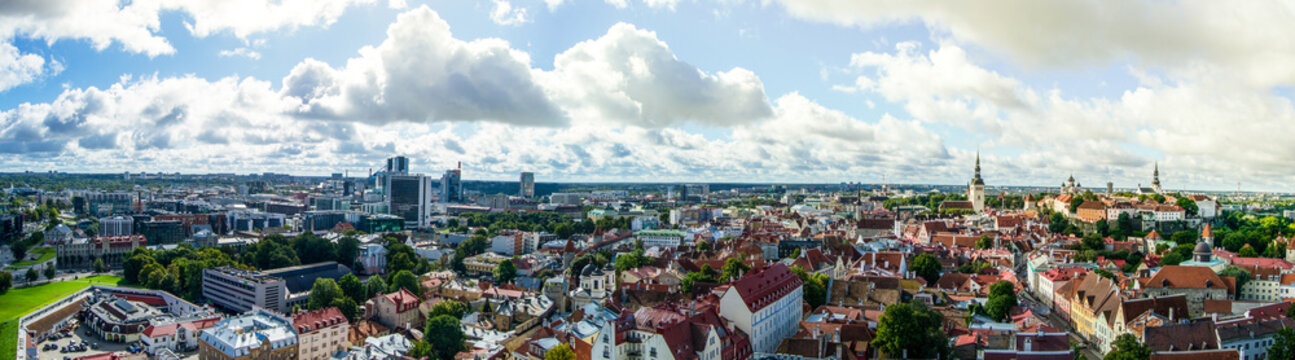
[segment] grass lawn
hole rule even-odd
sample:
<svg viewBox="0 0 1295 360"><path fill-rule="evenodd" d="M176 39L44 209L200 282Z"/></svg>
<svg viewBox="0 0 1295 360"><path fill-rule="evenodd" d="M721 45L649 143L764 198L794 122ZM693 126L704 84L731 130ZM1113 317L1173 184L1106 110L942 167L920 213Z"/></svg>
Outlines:
<svg viewBox="0 0 1295 360"><path fill-rule="evenodd" d="M22 266L28 266L38 264L50 260L56 256L56 249L50 248L38 248L31 250L31 253L36 254L40 254L39 260L31 261L27 261L15 262L11 265Z"/></svg>
<svg viewBox="0 0 1295 360"><path fill-rule="evenodd" d="M17 289L11 289L0 297L0 322L4 322L0 327L0 358L16 353L18 324L19 318L47 304L54 302L91 285L91 280L97 285L115 285L122 279L115 276L95 276L87 278L52 283Z"/></svg>

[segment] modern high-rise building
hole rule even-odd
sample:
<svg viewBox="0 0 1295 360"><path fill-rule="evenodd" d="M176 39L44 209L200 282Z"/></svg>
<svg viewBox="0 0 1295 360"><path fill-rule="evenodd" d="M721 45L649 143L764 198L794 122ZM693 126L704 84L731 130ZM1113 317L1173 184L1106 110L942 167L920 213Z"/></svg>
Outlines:
<svg viewBox="0 0 1295 360"><path fill-rule="evenodd" d="M464 202L464 195L461 178L461 163L459 168L446 171L441 180L441 202L450 203Z"/></svg>
<svg viewBox="0 0 1295 360"><path fill-rule="evenodd" d="M100 218L100 236L125 236L134 234L133 224L134 222L132 218L121 216Z"/></svg>
<svg viewBox="0 0 1295 360"><path fill-rule="evenodd" d="M390 175L409 175L409 162L407 157L403 156L396 156L387 159L385 172Z"/></svg>
<svg viewBox="0 0 1295 360"><path fill-rule="evenodd" d="M531 172L522 172L520 175L520 188L519 195L525 198L530 198L534 196L534 174Z"/></svg>
<svg viewBox="0 0 1295 360"><path fill-rule="evenodd" d="M416 175L393 175L387 176L387 183L385 187L387 191L387 205L389 213L404 218L407 228L423 227L427 225L427 221L430 216L430 208L432 187L431 178L421 174Z"/></svg>

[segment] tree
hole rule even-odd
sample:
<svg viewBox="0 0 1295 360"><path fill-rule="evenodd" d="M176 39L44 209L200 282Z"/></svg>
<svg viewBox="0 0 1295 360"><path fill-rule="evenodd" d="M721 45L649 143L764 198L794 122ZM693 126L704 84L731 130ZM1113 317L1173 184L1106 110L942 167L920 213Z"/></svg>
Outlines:
<svg viewBox="0 0 1295 360"><path fill-rule="evenodd" d="M724 265L722 266L720 280L728 281L729 280L735 280L741 275L739 274L750 270L750 267L736 258L729 257L731 258L726 259Z"/></svg>
<svg viewBox="0 0 1295 360"><path fill-rule="evenodd" d="M1006 319L1012 308L1018 305L1018 301L1014 286L1011 282L1005 281L999 281L990 286L989 299L985 306L986 315L998 321Z"/></svg>
<svg viewBox="0 0 1295 360"><path fill-rule="evenodd" d="M1198 235L1195 231L1187 230L1183 230L1174 233L1171 237L1172 241L1180 245L1187 244L1195 244L1197 240L1197 235Z"/></svg>
<svg viewBox="0 0 1295 360"><path fill-rule="evenodd" d="M457 319L447 315L440 315L428 320L426 324L424 334L435 334L435 336L425 336L424 341L431 349L432 354L427 354L434 358L444 360L449 360L453 359L455 355L463 349L464 335Z"/></svg>
<svg viewBox="0 0 1295 360"><path fill-rule="evenodd" d="M576 355L569 345L564 343L557 346L546 352L544 360L572 360L576 359Z"/></svg>
<svg viewBox="0 0 1295 360"><path fill-rule="evenodd" d="M352 300L357 304L362 302L368 299L366 290L363 283L352 273L348 273L339 279L337 283L343 295Z"/></svg>
<svg viewBox="0 0 1295 360"><path fill-rule="evenodd" d="M317 278L310 291L307 307L310 310L316 310L333 305L334 300L345 297L342 290L334 280L329 278Z"/></svg>
<svg viewBox="0 0 1295 360"><path fill-rule="evenodd" d="M28 249L26 243L23 241L14 240L16 241L9 246L15 262L20 261L24 261L27 254Z"/></svg>
<svg viewBox="0 0 1295 360"><path fill-rule="evenodd" d="M505 260L497 264L496 268L493 270L493 274L496 280L500 283L510 283L516 278L517 270L515 266L511 260Z"/></svg>
<svg viewBox="0 0 1295 360"><path fill-rule="evenodd" d="M396 292L402 288L407 290L417 296L421 296L421 291L417 276L408 270L403 270L392 276L392 281L388 288L388 292Z"/></svg>
<svg viewBox="0 0 1295 360"><path fill-rule="evenodd" d="M1219 276L1232 277L1236 278L1236 288L1239 289L1251 279L1251 273L1244 269L1234 265L1230 265L1223 270L1219 272Z"/></svg>
<svg viewBox="0 0 1295 360"><path fill-rule="evenodd" d="M1177 265L1185 261L1185 258L1179 254L1175 252L1171 252L1163 256L1161 263L1161 265Z"/></svg>
<svg viewBox="0 0 1295 360"><path fill-rule="evenodd" d="M1096 269L1095 268L1094 273L1100 276L1108 279L1115 280L1116 278L1114 274L1110 271L1105 269Z"/></svg>
<svg viewBox="0 0 1295 360"><path fill-rule="evenodd" d="M1273 343L1268 350L1267 359L1290 359L1295 358L1295 331L1289 328L1285 328L1278 331L1273 337ZM1295 309L1293 305L1292 309Z"/></svg>
<svg viewBox="0 0 1295 360"><path fill-rule="evenodd" d="M1149 347L1142 343L1133 334L1124 334L1118 336L1112 344L1112 350L1103 358L1106 360L1144 360L1149 359L1152 351Z"/></svg>
<svg viewBox="0 0 1295 360"><path fill-rule="evenodd" d="M13 276L10 272L4 271L0 271L0 294L3 294L7 292L7 290L11 288L13 283Z"/></svg>
<svg viewBox="0 0 1295 360"><path fill-rule="evenodd" d="M697 245L697 249L700 251L708 251L712 249L710 242L703 240L702 241L698 241Z"/></svg>
<svg viewBox="0 0 1295 360"><path fill-rule="evenodd" d="M123 263L124 275L124 280L130 283L140 283L140 280L139 276L142 269L149 264L155 263L155 260L150 256L146 254L137 254L130 257Z"/></svg>
<svg viewBox="0 0 1295 360"><path fill-rule="evenodd" d="M32 282L38 279L38 273L36 272L34 268L28 268L28 270L25 275L25 278L27 282Z"/></svg>
<svg viewBox="0 0 1295 360"><path fill-rule="evenodd" d="M1082 196L1078 196L1071 199L1069 205L1069 209L1070 213L1075 213L1085 200Z"/></svg>
<svg viewBox="0 0 1295 360"><path fill-rule="evenodd" d="M56 270L55 270L54 266L46 266L43 271L43 273L44 277L48 280L52 280L56 274Z"/></svg>
<svg viewBox="0 0 1295 360"><path fill-rule="evenodd" d="M469 312L468 306L463 302L452 300L445 300L433 305L427 316L430 319L442 315L448 315L459 320Z"/></svg>
<svg viewBox="0 0 1295 360"><path fill-rule="evenodd" d="M1237 255L1244 257L1256 257L1260 254L1252 247L1248 244L1241 248Z"/></svg>
<svg viewBox="0 0 1295 360"><path fill-rule="evenodd" d="M386 294L388 286L384 280L379 276L373 276L368 279L366 284L367 296L366 300L380 295Z"/></svg>
<svg viewBox="0 0 1295 360"><path fill-rule="evenodd" d="M939 278L942 266L934 256L929 254L920 254L914 258L913 262L910 268L919 276L926 280L928 284L934 284Z"/></svg>
<svg viewBox="0 0 1295 360"><path fill-rule="evenodd" d="M988 236L982 234L975 244L976 249L990 249L993 247L993 243L992 239Z"/></svg>
<svg viewBox="0 0 1295 360"><path fill-rule="evenodd" d="M1010 296L1014 298L1016 297L1015 285L1008 281L998 281L991 285L989 295L990 297L1003 296Z"/></svg>
<svg viewBox="0 0 1295 360"><path fill-rule="evenodd" d="M152 262L144 266L140 271L138 275L138 283L152 289L156 289L161 285L162 279L166 270L160 263ZM156 277L154 277L153 273L157 273ZM150 284L150 279L154 282Z"/></svg>
<svg viewBox="0 0 1295 360"><path fill-rule="evenodd" d="M359 253L360 243L355 237L347 236L340 239L339 240L336 247L336 261L341 264L349 266L355 263Z"/></svg>
<svg viewBox="0 0 1295 360"><path fill-rule="evenodd" d="M1199 209L1196 202L1186 197L1179 197L1176 202L1176 205L1184 210L1187 216L1197 216Z"/></svg>
<svg viewBox="0 0 1295 360"><path fill-rule="evenodd" d="M93 268L96 273L102 273L106 271L106 266L103 261L102 259L96 259L94 263L93 264Z"/></svg>
<svg viewBox="0 0 1295 360"><path fill-rule="evenodd" d="M871 344L890 357L898 357L906 352L908 358L949 358L950 354L947 334L943 327L943 317L920 302L910 302L887 306L878 323L876 335Z"/></svg>
<svg viewBox="0 0 1295 360"><path fill-rule="evenodd" d="M358 320L360 314L358 305L352 298L343 296L332 300L330 306L336 307L348 320L353 322Z"/></svg>
<svg viewBox="0 0 1295 360"><path fill-rule="evenodd" d="M575 231L571 224L564 223L557 225L554 229L554 233L558 239L569 239L575 232Z"/></svg>

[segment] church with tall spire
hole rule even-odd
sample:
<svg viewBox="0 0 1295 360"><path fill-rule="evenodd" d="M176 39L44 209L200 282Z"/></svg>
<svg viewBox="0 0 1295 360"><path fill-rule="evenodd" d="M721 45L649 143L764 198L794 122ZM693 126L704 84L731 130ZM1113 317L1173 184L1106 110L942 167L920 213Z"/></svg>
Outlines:
<svg viewBox="0 0 1295 360"><path fill-rule="evenodd" d="M985 193L984 189L985 185L980 173L980 159L979 152L977 152L974 171L974 175L968 186L967 197L972 204L974 211L979 213L984 211L985 197Z"/></svg>
<svg viewBox="0 0 1295 360"><path fill-rule="evenodd" d="M1137 189L1139 195L1164 194L1164 191L1162 187L1159 179L1158 162L1156 162L1153 169L1153 180L1150 188L1143 188L1140 183Z"/></svg>

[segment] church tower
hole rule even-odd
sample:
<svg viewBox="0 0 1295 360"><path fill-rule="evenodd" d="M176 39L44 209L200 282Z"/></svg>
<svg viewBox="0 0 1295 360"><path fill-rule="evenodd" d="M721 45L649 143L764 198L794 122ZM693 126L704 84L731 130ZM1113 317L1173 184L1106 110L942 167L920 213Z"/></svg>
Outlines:
<svg viewBox="0 0 1295 360"><path fill-rule="evenodd" d="M985 195L984 190L984 183L980 173L980 164L979 153L977 151L974 176L969 185L967 196L968 200L972 202L973 208L977 213L984 212L984 199Z"/></svg>
<svg viewBox="0 0 1295 360"><path fill-rule="evenodd" d="M1158 172L1158 162L1156 162L1154 166L1153 175L1152 189L1154 193L1159 194L1163 194L1163 191L1161 187L1160 181L1158 177L1159 173Z"/></svg>

